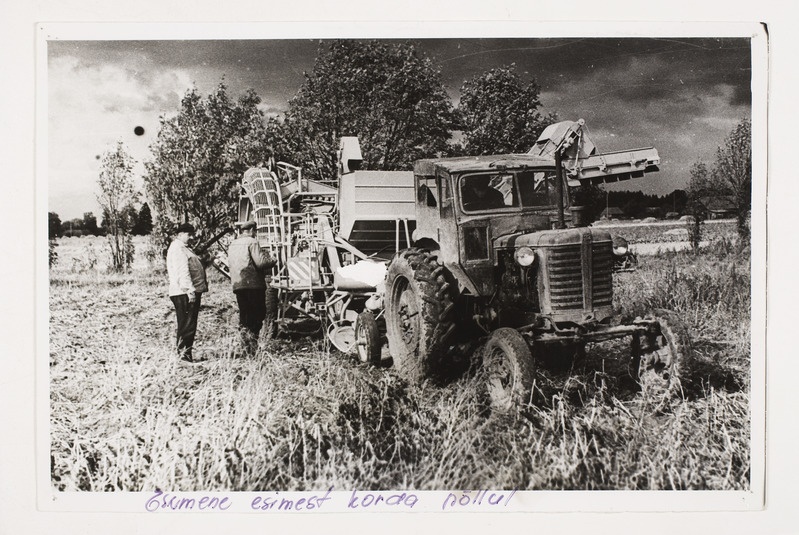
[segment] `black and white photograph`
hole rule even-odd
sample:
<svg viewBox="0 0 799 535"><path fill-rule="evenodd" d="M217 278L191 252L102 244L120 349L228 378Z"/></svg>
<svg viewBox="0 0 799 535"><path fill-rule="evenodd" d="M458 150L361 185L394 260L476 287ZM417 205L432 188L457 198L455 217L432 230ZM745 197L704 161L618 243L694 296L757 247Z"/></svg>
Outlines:
<svg viewBox="0 0 799 535"><path fill-rule="evenodd" d="M766 266L752 251L763 248L762 204L753 203L753 191L764 191L763 176L753 178L753 66L764 59L754 36L472 37L170 39L44 37L48 266L46 297L48 493L137 493L151 497L141 508L196 510L180 493L257 493L257 510L324 509L326 493L346 492L342 509L412 511L426 491L442 491L438 509L474 510L484 500L527 509L512 499L531 491L733 491L756 497L762 493L762 437L753 442L753 420L762 421L762 383L762 371L761 318L753 322L752 274Z"/></svg>
<svg viewBox="0 0 799 535"><path fill-rule="evenodd" d="M149 0L128 4L45 1L7 6L1 23L3 195L6 236L0 389L0 533L425 533L580 532L789 533L795 531L796 440L794 339L795 59L799 46L788 11L765 2L551 4L500 2L321 3L196 2L195 7Z"/></svg>

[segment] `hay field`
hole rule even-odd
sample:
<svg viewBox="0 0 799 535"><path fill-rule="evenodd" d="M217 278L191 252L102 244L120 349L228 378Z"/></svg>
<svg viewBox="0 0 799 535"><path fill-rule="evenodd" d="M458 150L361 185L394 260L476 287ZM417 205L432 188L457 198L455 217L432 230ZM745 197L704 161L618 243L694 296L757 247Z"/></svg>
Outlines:
<svg viewBox="0 0 799 535"><path fill-rule="evenodd" d="M180 366L171 351L175 320L162 264L146 261L146 240L137 239L137 258L131 274L106 273L107 254L103 238L59 238L58 261L50 270L50 354L51 481L54 489L96 491L285 490L352 489L749 489L749 429L750 301L749 254L731 245L732 226L697 257L685 252L643 258L638 271L616 275L615 304L634 314L650 306L675 309L690 326L700 364L683 398L667 403L639 389L618 357L629 354L625 342L589 346L589 357L569 373L538 369L534 404L505 417L486 410L478 378L471 375L445 387L407 384L394 370L369 368L326 346L321 338L278 339L261 347L255 358L241 358L235 350L236 303L227 281L209 271L210 283L200 314L197 347L211 359L201 367Z"/></svg>

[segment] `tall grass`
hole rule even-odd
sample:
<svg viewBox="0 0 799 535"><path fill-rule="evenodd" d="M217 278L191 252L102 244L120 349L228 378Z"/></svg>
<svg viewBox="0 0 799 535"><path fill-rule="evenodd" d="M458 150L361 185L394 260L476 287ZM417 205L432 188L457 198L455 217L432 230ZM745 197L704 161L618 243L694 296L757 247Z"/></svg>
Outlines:
<svg viewBox="0 0 799 535"><path fill-rule="evenodd" d="M309 490L329 487L367 489L746 489L749 484L748 320L748 278L745 258L709 252L698 257L680 254L644 262L642 269L617 280L617 304L635 312L637 308L670 306L687 318L699 354L717 371L697 379L698 389L692 395L654 411L655 402L630 379L618 355L628 350L624 343L595 345L587 359L568 373L538 370L533 404L508 416L493 415L485 406L479 372L445 386L407 384L393 369L366 368L344 354L326 351L323 339L280 339L261 346L255 357L241 357L237 350L235 301L226 282L213 277L200 314L198 349L211 358L203 367L180 366L171 350L174 322L163 273L141 268L128 275L108 275L95 270L76 273L65 267L51 272L51 318L50 333L52 482L55 489L100 491L143 490ZM730 382L708 380L715 373L734 378Z"/></svg>

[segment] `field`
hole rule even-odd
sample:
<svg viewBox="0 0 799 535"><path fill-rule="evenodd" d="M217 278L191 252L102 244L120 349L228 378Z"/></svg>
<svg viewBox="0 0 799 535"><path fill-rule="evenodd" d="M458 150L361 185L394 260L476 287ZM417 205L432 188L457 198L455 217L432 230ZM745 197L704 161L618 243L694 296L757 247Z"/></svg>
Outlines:
<svg viewBox="0 0 799 535"><path fill-rule="evenodd" d="M710 244L697 256L684 251L643 257L638 271L616 275L614 304L633 315L651 307L672 308L689 324L699 362L680 399L671 400L639 387L629 376L622 358L630 353L625 342L593 345L586 359L569 372L538 368L534 403L508 416L493 414L486 407L478 372L445 386L408 384L391 368L370 368L330 348L319 338L280 339L263 344L255 357L239 357L236 338L237 308L228 282L209 271L211 290L204 297L200 315L197 348L211 359L201 367L179 365L171 350L175 318L167 293L166 275L160 261L148 261L146 240L138 239L135 267L129 274L106 273L107 251L103 238L59 238L57 263L50 270L51 481L55 490L118 491L177 490L315 490L334 486L338 489L749 489L749 433L750 299L749 252L732 244L733 224L724 224L715 229ZM664 227L633 241L668 242Z"/></svg>

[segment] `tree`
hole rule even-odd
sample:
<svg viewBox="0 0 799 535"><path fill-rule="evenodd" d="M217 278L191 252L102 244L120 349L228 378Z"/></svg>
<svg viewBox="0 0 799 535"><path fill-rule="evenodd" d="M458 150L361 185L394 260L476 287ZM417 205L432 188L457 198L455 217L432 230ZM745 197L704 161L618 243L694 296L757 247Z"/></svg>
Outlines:
<svg viewBox="0 0 799 535"><path fill-rule="evenodd" d="M707 198L719 194L719 190L723 187L712 172L707 167L703 162L695 162L691 168L687 194L686 210L692 218L688 223L689 241L694 252L698 252L704 229L704 222L707 217L707 208L705 204Z"/></svg>
<svg viewBox="0 0 799 535"><path fill-rule="evenodd" d="M48 233L49 239L53 239L58 237L62 235L62 223L57 213L53 212L48 212Z"/></svg>
<svg viewBox="0 0 799 535"><path fill-rule="evenodd" d="M452 105L442 83L439 70L410 43L390 43L375 41L338 40L331 44L328 51L317 58L312 73L305 73L305 81L298 93L289 103L289 108L282 122L272 121L268 127L275 139L278 156L302 167L306 175L316 179L333 180L337 178L337 152L341 136L359 136L364 168L380 170L410 169L415 160L446 152L454 119Z"/></svg>
<svg viewBox="0 0 799 535"><path fill-rule="evenodd" d="M111 250L112 270L121 271L128 269L132 262L134 250L130 233L132 225L129 215L134 205L138 198L138 193L134 185L132 171L135 162L127 153L122 142L118 142L116 148L104 154L101 161L101 170L98 182L100 193L97 197L98 202L103 210L108 242Z"/></svg>
<svg viewBox="0 0 799 535"><path fill-rule="evenodd" d="M152 215L148 203L145 202L141 207L136 217L136 222L133 228L132 233L135 235L147 235L151 233L153 229Z"/></svg>
<svg viewBox="0 0 799 535"><path fill-rule="evenodd" d="M62 224L60 218L56 212L48 212L48 236L49 240L48 249L48 253L49 267L53 267L57 261L58 257L57 248L58 244L56 238L62 235Z"/></svg>
<svg viewBox="0 0 799 535"><path fill-rule="evenodd" d="M462 151L466 154L526 153L534 144L545 127L558 119L553 113L545 116L538 111L541 106L539 95L541 90L533 79L526 83L516 70L515 64L493 69L475 77L462 86L458 110L463 138Z"/></svg>
<svg viewBox="0 0 799 535"><path fill-rule="evenodd" d="M631 195L626 203L621 206L622 211L624 212L625 216L632 218L640 218L645 212L647 205L643 195L641 192L633 192L641 195Z"/></svg>
<svg viewBox="0 0 799 535"><path fill-rule="evenodd" d="M92 212L88 212L83 214L83 227L86 232L96 236L99 234L99 229L97 225L97 220Z"/></svg>
<svg viewBox="0 0 799 535"><path fill-rule="evenodd" d="M238 184L246 168L265 164L272 154L268 144L263 115L258 106L262 100L250 89L234 103L228 95L226 86L221 81L215 91L203 99L194 87L182 97L179 113L173 117L161 116L158 138L151 147L152 159L146 162L144 181L148 198L156 215L155 230L164 239L180 222L192 222L197 228L200 242L204 243L228 228L234 218L239 196Z"/></svg>
<svg viewBox="0 0 799 535"><path fill-rule="evenodd" d="M664 197L660 205L661 211L665 214L670 212L677 213L684 213L688 198L688 193L684 190L677 189Z"/></svg>
<svg viewBox="0 0 799 535"><path fill-rule="evenodd" d="M62 223L63 234L70 237L75 236L82 236L86 234L84 230L84 222L82 218L76 218Z"/></svg>
<svg viewBox="0 0 799 535"><path fill-rule="evenodd" d="M737 218L737 227L739 235L743 240L748 240L749 232L747 221L751 208L751 177L752 173L751 164L751 124L748 119L744 119L735 127L726 139L723 146L718 147L717 152L714 173L725 185L729 193L733 198L736 206Z"/></svg>

